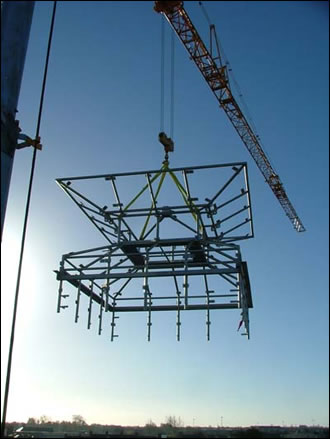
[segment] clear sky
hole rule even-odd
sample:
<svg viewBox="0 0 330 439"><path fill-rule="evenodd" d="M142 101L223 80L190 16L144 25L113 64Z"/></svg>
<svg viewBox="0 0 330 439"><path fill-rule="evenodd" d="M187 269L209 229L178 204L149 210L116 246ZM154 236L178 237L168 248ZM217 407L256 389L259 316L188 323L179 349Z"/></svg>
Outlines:
<svg viewBox="0 0 330 439"><path fill-rule="evenodd" d="M177 167L244 161L248 162L256 238L242 243L242 252L248 263L254 306L250 313L251 337L249 341L238 334L239 310L212 312L211 342L205 339L205 313L187 313L183 316L182 341L176 342L175 314L153 316L152 342L146 340L146 318L144 314L122 316L118 323L119 338L111 344L108 330L98 337L96 325L86 330L87 312L75 325L73 307L60 314L56 313L58 284L53 270L57 269L62 254L100 244L100 237L55 182L58 177L143 170L160 168L163 154L157 139L160 120L160 41L161 18L153 11L153 2L58 2L58 5L41 131L43 151L38 154L22 277L7 420L23 421L46 414L53 419L71 419L73 414L80 414L89 422L143 426L150 418L159 425L169 415L180 416L186 425L220 425L222 416L223 425L286 424L329 424L328 230L328 2L229 2L204 2L213 22L261 138L307 231L299 234L294 230L229 121L178 40L175 49L175 149L170 165ZM19 248L32 152L27 149L16 153L2 245L1 281L2 369L1 379L4 384L13 298L15 289ZM25 133L33 135L35 130L52 3L41 1L36 4L18 110L18 118ZM208 25L196 1L184 4L202 38L208 39ZM169 130L168 116L169 100L167 87L165 132ZM168 45L170 37L169 25L165 24Z"/></svg>

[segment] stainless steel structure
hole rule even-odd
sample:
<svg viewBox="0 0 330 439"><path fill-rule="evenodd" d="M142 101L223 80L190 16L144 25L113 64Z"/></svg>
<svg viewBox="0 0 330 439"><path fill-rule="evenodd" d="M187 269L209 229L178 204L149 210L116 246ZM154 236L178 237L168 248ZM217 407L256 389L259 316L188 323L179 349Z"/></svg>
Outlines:
<svg viewBox="0 0 330 439"><path fill-rule="evenodd" d="M60 178L56 181L102 235L106 242L103 246L63 254L57 276L59 287L57 311L67 308L70 295L66 292L68 284L75 288L75 321L78 321L82 293L88 297L88 311L87 328L91 327L93 315L92 305L98 306L98 334L102 331L104 313L109 315L111 341L115 338L116 319L121 312L145 312L147 316L147 336L149 342L151 335L151 317L153 311L175 311L177 315L177 340L180 340L181 312L189 310L206 310L206 339L210 339L210 311L220 309L241 309L241 322L245 327L245 335L249 336L249 310L252 306L252 302L247 265L242 259L238 241L253 237L252 215L246 163L238 163L170 169L166 161L160 170L80 177ZM90 199L89 193L93 193L93 200ZM135 188L143 186L139 192ZM169 207L168 199L173 201Z"/></svg>

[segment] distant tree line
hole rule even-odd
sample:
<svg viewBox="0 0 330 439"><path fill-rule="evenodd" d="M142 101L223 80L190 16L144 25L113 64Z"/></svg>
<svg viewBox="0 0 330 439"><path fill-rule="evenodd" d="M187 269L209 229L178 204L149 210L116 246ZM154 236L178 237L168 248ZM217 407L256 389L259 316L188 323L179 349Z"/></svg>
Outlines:
<svg viewBox="0 0 330 439"><path fill-rule="evenodd" d="M43 415L38 418L30 417L27 422L28 426L29 425L45 424L54 423L51 419L51 418L45 415ZM86 426L87 424L83 416L79 415L73 415L72 418L72 422L64 421L55 421L55 423L59 423L57 422L64 423L68 423L82 426Z"/></svg>
<svg viewBox="0 0 330 439"><path fill-rule="evenodd" d="M179 416L170 415L165 418L165 421L158 426L152 419L148 420L144 427L138 426L105 425L99 424L88 424L82 415L72 415L72 421L52 421L49 416L43 415L39 417L30 417L27 423L14 422L6 424L7 430L7 435L15 436L16 429L23 427L22 433L31 431L35 425L35 430L56 433L66 433L76 435L83 435L88 434L91 436L100 434L106 437L122 435L160 437L164 435L167 437L201 437L225 438L229 437L234 438L269 438L267 439L282 437L304 437L329 438L329 428L304 426L294 427L269 427L265 426L261 427L238 427L234 428L226 427L203 427L185 426L183 421ZM300 435L304 432L304 436Z"/></svg>

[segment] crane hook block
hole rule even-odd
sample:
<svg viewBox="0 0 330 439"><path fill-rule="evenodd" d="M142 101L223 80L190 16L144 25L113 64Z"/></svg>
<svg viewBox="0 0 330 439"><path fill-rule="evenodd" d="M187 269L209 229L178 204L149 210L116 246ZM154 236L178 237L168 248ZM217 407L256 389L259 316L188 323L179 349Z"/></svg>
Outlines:
<svg viewBox="0 0 330 439"><path fill-rule="evenodd" d="M174 143L172 139L168 137L167 136L164 132L160 132L158 137L159 141L164 147L166 153L175 151L174 150Z"/></svg>

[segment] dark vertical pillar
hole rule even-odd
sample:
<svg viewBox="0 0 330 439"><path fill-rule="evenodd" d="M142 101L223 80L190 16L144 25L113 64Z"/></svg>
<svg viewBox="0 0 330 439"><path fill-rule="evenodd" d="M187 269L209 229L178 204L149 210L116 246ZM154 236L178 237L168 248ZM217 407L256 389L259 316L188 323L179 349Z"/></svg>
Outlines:
<svg viewBox="0 0 330 439"><path fill-rule="evenodd" d="M33 1L3 1L1 5L1 239L2 235L11 177L14 158L17 143L18 127L15 121L17 111L17 107L23 72L35 2Z"/></svg>

